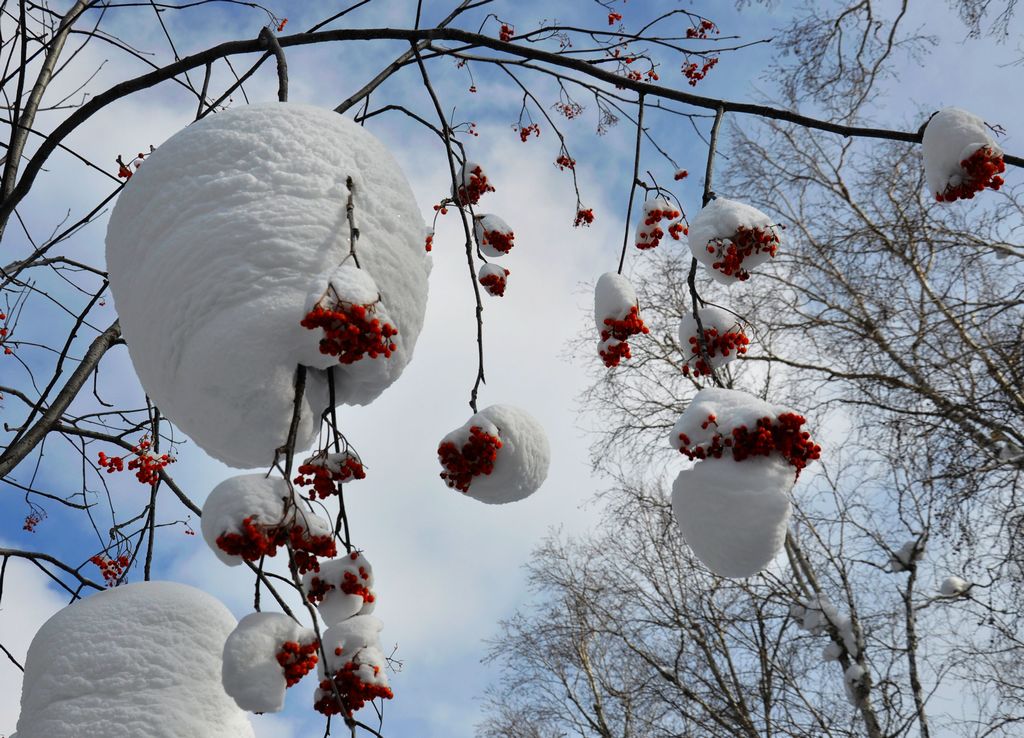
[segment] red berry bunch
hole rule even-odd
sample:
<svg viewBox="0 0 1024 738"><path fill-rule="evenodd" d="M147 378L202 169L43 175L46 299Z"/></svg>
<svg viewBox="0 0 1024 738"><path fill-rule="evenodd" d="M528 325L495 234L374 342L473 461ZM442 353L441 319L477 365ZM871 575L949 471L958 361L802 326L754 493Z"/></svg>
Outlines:
<svg viewBox="0 0 1024 738"><path fill-rule="evenodd" d="M43 512L35 510L27 515L24 521L23 530L34 533L36 527L42 520L45 515Z"/></svg>
<svg viewBox="0 0 1024 738"><path fill-rule="evenodd" d="M506 254L511 250L514 245L514 240L515 234L512 230L505 231L497 229L490 230L482 229L482 243L490 246L497 251Z"/></svg>
<svg viewBox="0 0 1024 738"><path fill-rule="evenodd" d="M507 283L506 277L511 274L509 269L503 269L504 276L492 271L480 277L479 282L487 291L490 295L500 297L504 296Z"/></svg>
<svg viewBox="0 0 1024 738"><path fill-rule="evenodd" d="M107 474L122 471L124 470L123 457L107 457L105 453L101 451L98 455L98 462L99 466L105 468Z"/></svg>
<svg viewBox="0 0 1024 738"><path fill-rule="evenodd" d="M518 131L521 141L525 143L529 138L532 133L535 137L539 137L540 131L539 125L534 123L535 124L530 124L524 127L519 127Z"/></svg>
<svg viewBox="0 0 1024 738"><path fill-rule="evenodd" d="M631 358L631 352L629 344L625 341L620 341L613 339L600 342L598 353L607 368L617 367L622 360L627 360Z"/></svg>
<svg viewBox="0 0 1024 738"><path fill-rule="evenodd" d="M130 564L130 560L128 556L123 554L114 559L101 554L90 558L90 562L99 568L107 586L111 587L117 584Z"/></svg>
<svg viewBox="0 0 1024 738"><path fill-rule="evenodd" d="M616 12L610 12L608 15L608 25L611 26L617 22L622 20L622 15Z"/></svg>
<svg viewBox="0 0 1024 738"><path fill-rule="evenodd" d="M449 487L467 492L474 477L492 474L497 457L498 451L502 446L502 442L497 436L487 433L479 426L471 426L468 440L459 449L453 441L444 441L439 445L438 452L440 463L446 469L439 475Z"/></svg>
<svg viewBox="0 0 1024 738"><path fill-rule="evenodd" d="M606 341L611 337L623 342L633 335L649 333L649 329L640 317L638 307L634 304L623 319L619 320L607 316L602 323L607 327L601 331L601 339Z"/></svg>
<svg viewBox="0 0 1024 738"><path fill-rule="evenodd" d="M750 275L742 266L744 259L754 254L767 253L771 258L776 255L779 244L779 236L772 227L752 227L739 226L735 234L729 239L714 239L708 243L707 250L718 258L711 266L728 276L733 276L742 281L749 279Z"/></svg>
<svg viewBox="0 0 1024 738"><path fill-rule="evenodd" d="M478 165L469 171L468 183L463 177L464 184L458 188L455 198L458 204L466 205L467 204L476 205L484 194L495 191L495 189L489 182L481 167Z"/></svg>
<svg viewBox="0 0 1024 738"><path fill-rule="evenodd" d="M565 154L562 154L556 159L555 164L559 169L563 171L566 169L574 170L576 162L572 158Z"/></svg>
<svg viewBox="0 0 1024 738"><path fill-rule="evenodd" d="M388 359L397 346L389 340L399 333L390 323L383 323L375 317L374 304L362 305L339 301L331 307L325 307L319 304L300 322L302 326L312 330L322 328L325 336L320 340L319 349L321 353L337 357L340 364L351 364L367 355L372 359L382 355Z"/></svg>
<svg viewBox="0 0 1024 738"><path fill-rule="evenodd" d="M318 646L315 640L309 643L303 644L293 641L285 641L276 655L276 659L283 669L286 681L286 687L290 687L297 683L308 673L313 670L318 662L317 650Z"/></svg>
<svg viewBox="0 0 1024 738"><path fill-rule="evenodd" d="M961 199L972 199L976 193L988 188L998 191L1004 183L1003 177L997 176L1005 171L1005 163L1002 155L997 153L990 146L982 146L969 157L961 161L960 165L963 171L963 179L959 185L948 185L945 192L936 194L937 202L951 202Z"/></svg>
<svg viewBox="0 0 1024 738"><path fill-rule="evenodd" d="M317 604L323 601L329 592L339 589L346 594L360 596L365 604L375 602L375 595L369 587L371 575L365 566L354 563L349 565L355 568L342 572L342 580L338 586L331 582L318 576L313 576L306 587L308 601L313 604ZM348 554L348 558L353 562L357 562L360 558L360 552L353 551Z"/></svg>
<svg viewBox="0 0 1024 738"><path fill-rule="evenodd" d="M574 227L589 226L594 222L594 214L592 209L588 208L587 209L579 208L575 217L574 223Z"/></svg>
<svg viewBox="0 0 1024 738"><path fill-rule="evenodd" d="M312 457L308 458L298 468L298 474L292 482L299 486L313 486L308 495L310 499L324 499L337 493L336 483L342 483L351 479L365 479L365 470L359 459L348 453L329 454L324 450Z"/></svg>
<svg viewBox="0 0 1024 738"><path fill-rule="evenodd" d="M359 672L363 666L371 666L359 662L359 655L357 652L355 659L347 662L337 670L331 679L325 679L320 682L320 695L313 708L325 715L343 714L349 716L363 707L365 703L376 698L389 699L393 698L393 693L390 687L378 684L366 683L360 678ZM380 666L372 665L373 675L379 674ZM339 705L335 692L335 687L343 702Z"/></svg>
<svg viewBox="0 0 1024 738"><path fill-rule="evenodd" d="M691 441L685 433L678 434L681 445L679 452L691 459L720 458L727 449L731 449L734 460L740 462L752 456L769 456L775 452L797 469L797 476L809 462L820 458L820 447L812 441L808 432L799 430L807 419L793 413L782 413L774 420L768 416L758 419L755 428L751 431L745 424L732 429L729 435L715 433L706 445L697 444L691 447ZM711 424L718 426L715 414L709 414L708 419L701 424L705 430Z"/></svg>
<svg viewBox="0 0 1024 738"><path fill-rule="evenodd" d="M499 39L504 42L509 42L514 35L514 27L502 22L500 29L499 35Z"/></svg>
<svg viewBox="0 0 1024 738"><path fill-rule="evenodd" d="M719 33L719 30L713 22L703 18L699 24L687 28L686 37L690 39L707 39L709 32Z"/></svg>
<svg viewBox="0 0 1024 738"><path fill-rule="evenodd" d="M641 250L653 249L658 246L665 233L660 224L662 220L673 221L681 216L681 212L673 207L664 199L659 198L655 200L646 202L644 206L644 218L637 231L636 247ZM678 234L682 226L676 222L668 227L674 238L678 240Z"/></svg>
<svg viewBox="0 0 1024 738"><path fill-rule="evenodd" d="M144 484L155 484L159 480L160 470L177 460L168 453L158 455L149 450L153 444L144 436L137 445L132 447L132 453L136 456L128 462L128 469L135 472L137 480ZM128 455L121 457L108 457L102 450L98 455L98 464L105 469L107 473L111 473L123 471L125 467L124 462Z"/></svg>
<svg viewBox="0 0 1024 738"><path fill-rule="evenodd" d="M696 86L718 62L718 57L708 57L701 66L696 62L690 62L682 65L682 72L687 79L690 86Z"/></svg>
<svg viewBox="0 0 1024 738"><path fill-rule="evenodd" d="M337 552L335 543L331 535L311 536L303 526L296 524L273 525L269 526L256 522L253 515L242 520L242 531L238 533L223 532L216 540L217 546L230 555L236 555L248 561L255 561L264 556L274 557L279 547L290 544L294 554L294 559L300 573L319 570L319 563L316 557L333 558Z"/></svg>
<svg viewBox="0 0 1024 738"><path fill-rule="evenodd" d="M554 104L553 108L559 113L564 116L567 120L571 120L579 116L583 112L583 107L578 103L571 101L567 102L561 101Z"/></svg>
<svg viewBox="0 0 1024 738"><path fill-rule="evenodd" d="M674 175L674 180L677 181L684 179L688 176L688 171L684 169L678 169Z"/></svg>
<svg viewBox="0 0 1024 738"><path fill-rule="evenodd" d="M742 331L733 331L720 334L716 328L709 328L704 330L704 340L708 358L718 355L728 357L733 350L737 355L746 353L749 340ZM691 347L691 352L697 359L693 372L693 376L698 377L712 374L711 370L702 357L698 336L691 336L688 340ZM689 376L691 371L688 363L682 367L682 372L685 376Z"/></svg>
<svg viewBox="0 0 1024 738"><path fill-rule="evenodd" d="M432 231L431 233L427 234L425 238L425 251L429 252L432 251L433 239L434 235Z"/></svg>

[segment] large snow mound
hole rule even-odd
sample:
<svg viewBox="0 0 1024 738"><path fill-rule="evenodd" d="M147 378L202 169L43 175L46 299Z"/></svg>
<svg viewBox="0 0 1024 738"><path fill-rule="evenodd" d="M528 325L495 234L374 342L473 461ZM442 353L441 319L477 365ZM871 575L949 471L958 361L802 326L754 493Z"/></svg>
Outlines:
<svg viewBox="0 0 1024 738"><path fill-rule="evenodd" d="M250 738L255 735L246 717L221 686L221 654L226 640L236 623L229 611L212 596L189 586L167 582L146 582L120 586L91 596L62 609L46 622L33 639L26 660L17 738L182 738Z"/></svg>
<svg viewBox="0 0 1024 738"><path fill-rule="evenodd" d="M795 471L782 459L775 457L749 458L740 464L730 458L710 459L697 463L693 468L681 471L673 485L672 504L674 515L686 542L701 561L714 573L728 577L744 577L754 575L768 565L782 547L791 510L788 493L795 483Z"/></svg>
<svg viewBox="0 0 1024 738"><path fill-rule="evenodd" d="M363 128L330 111L304 105L269 103L237 108L209 116L174 135L147 158L121 194L112 213L107 234L107 262L111 287L132 361L144 389L165 414L210 455L234 467L270 466L275 450L285 441L292 410L295 365L300 362L321 368L328 364L317 350L320 333L298 325L343 264L353 265L346 205L352 192L357 259L379 291L380 310L398 330L393 354L335 367L339 403L368 404L399 376L410 359L422 325L430 264L423 250L424 225L408 183L387 149ZM325 372L308 373L297 447L308 448L327 400Z"/></svg>

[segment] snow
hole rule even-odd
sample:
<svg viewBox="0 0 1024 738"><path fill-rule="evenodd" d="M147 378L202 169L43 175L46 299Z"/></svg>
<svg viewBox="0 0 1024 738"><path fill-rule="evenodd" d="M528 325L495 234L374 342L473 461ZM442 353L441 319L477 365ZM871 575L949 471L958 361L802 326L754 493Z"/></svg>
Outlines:
<svg viewBox="0 0 1024 738"><path fill-rule="evenodd" d="M496 264L488 263L484 263L480 268L478 272L478 280L485 288L488 293L494 296L503 296L507 285L507 281L510 271Z"/></svg>
<svg viewBox="0 0 1024 738"><path fill-rule="evenodd" d="M759 419L766 417L774 418L781 413L788 412L786 408L773 405L747 392L715 387L707 387L698 391L672 429L669 440L672 447L678 450L686 445L691 447L708 444L716 434L728 437L732 429L741 426L754 427ZM689 443L683 443L680 434L689 438ZM715 422L706 422L711 415L715 416Z"/></svg>
<svg viewBox="0 0 1024 738"><path fill-rule="evenodd" d="M856 706L860 704L860 699L858 692L863 684L866 674L866 670L861 666L854 663L847 667L844 673L844 685L848 700L852 706Z"/></svg>
<svg viewBox="0 0 1024 738"><path fill-rule="evenodd" d="M320 586L327 585L331 588L317 605L319 614L327 626L332 626L354 616L371 614L375 607L374 580L372 566L361 552L354 551L348 555L332 560L321 562L319 572L309 571L303 577L303 589L307 596L317 588L315 580L319 580ZM355 589L354 585L367 591L369 598L359 593L349 593L343 590L343 584L347 577L351 583L345 589Z"/></svg>
<svg viewBox="0 0 1024 738"><path fill-rule="evenodd" d="M890 568L892 572L896 573L909 570L914 562L920 561L924 557L925 549L923 543L916 540L911 540L903 543L899 550L893 553L890 558Z"/></svg>
<svg viewBox="0 0 1024 738"><path fill-rule="evenodd" d="M781 234L771 218L761 211L746 204L720 197L713 200L699 212L690 224L688 240L692 255L703 265L712 278L723 284L731 284L739 280L738 276L725 274L712 266L720 257L721 248L716 243L711 243L712 252L708 251L709 243L717 240L731 240L739 227L768 229L779 238ZM771 258L766 251L752 253L742 261L743 269L749 271Z"/></svg>
<svg viewBox="0 0 1024 738"><path fill-rule="evenodd" d="M470 417L464 425L445 436L440 443L451 442L461 449L469 437L472 426L481 427L485 432L497 436L501 442L491 474L474 476L465 495L488 504L504 504L524 499L538 490L546 478L550 462L550 446L543 428L529 413L511 406L498 404L488 407Z"/></svg>
<svg viewBox="0 0 1024 738"><path fill-rule="evenodd" d="M305 644L316 640L315 631L302 626L284 613L257 612L246 616L228 636L223 649L222 683L225 690L243 710L262 713L280 711L284 705L286 686L285 671L276 657L285 641Z"/></svg>
<svg viewBox="0 0 1024 738"><path fill-rule="evenodd" d="M697 310L704 332L713 331L717 332L717 337L722 337L728 334L744 333L742 323L736 315L724 309L712 305ZM678 331L679 342L685 357L696 364L700 358L699 329L692 313L685 313L681 319ZM706 342L711 367L717 369L734 360L740 351L730 350L727 356L717 345L717 341L711 339ZM692 343L690 338L697 338L698 342Z"/></svg>
<svg viewBox="0 0 1024 738"><path fill-rule="evenodd" d="M972 587L971 583L955 575L952 575L945 578L942 582L939 590L941 595L947 597L956 597L964 594Z"/></svg>
<svg viewBox="0 0 1024 738"><path fill-rule="evenodd" d="M201 518L201 532L204 540L219 560L230 566L236 566L242 563L242 558L237 555L228 554L217 545L217 539L224 533L241 533L243 520L252 517L253 523L271 527L299 525L305 529L310 536L332 536L333 528L329 522L310 512L284 479L277 477L268 478L261 474L249 474L228 478L217 485L204 502ZM287 520L284 505L289 499Z"/></svg>
<svg viewBox="0 0 1024 738"><path fill-rule="evenodd" d="M822 650L822 661L829 662L838 660L842 653L842 647L838 644L834 642L829 642Z"/></svg>
<svg viewBox="0 0 1024 738"><path fill-rule="evenodd" d="M782 547L791 510L788 494L795 482L794 469L782 459L773 457L751 457L740 463L730 458L708 459L680 472L673 485L672 506L675 518L685 540L698 558L714 573L728 577L744 577L753 575L767 566Z"/></svg>
<svg viewBox="0 0 1024 738"><path fill-rule="evenodd" d="M982 147L990 147L995 155L1002 155L1002 151L989 134L989 130L981 118L963 109L951 107L940 110L930 119L923 134L922 147L927 185L933 196L943 194L949 186L956 187L964 182L964 172L960 163Z"/></svg>
<svg viewBox="0 0 1024 738"><path fill-rule="evenodd" d="M637 307L638 303L635 291L630 281L621 275L613 272L607 272L600 277L595 288L595 324L599 333L607 332L608 326L604 321L609 318L617 321L626 319L632 308Z"/></svg>
<svg viewBox="0 0 1024 738"><path fill-rule="evenodd" d="M474 231L476 240L482 253L490 258L499 258L505 256L514 245L514 233L511 227L499 216L492 214L483 214L474 216Z"/></svg>
<svg viewBox="0 0 1024 738"><path fill-rule="evenodd" d="M107 236L107 261L111 287L132 361L145 390L162 412L212 456L234 467L270 466L275 449L285 441L292 410L296 356L323 368L324 358L316 353L317 334L298 325L309 305L323 294L332 278L348 284L352 275L338 267L352 264L346 206L351 176L359 263L379 289L384 312L399 331L393 356L335 367L339 403L368 404L396 379L410 360L423 320L430 263L423 249L424 225L408 183L388 151L368 131L333 112L305 105L269 103L231 109L207 117L172 136L153 153L125 187L111 215ZM327 400L325 372L309 372L296 447L309 448Z"/></svg>
<svg viewBox="0 0 1024 738"><path fill-rule="evenodd" d="M88 597L59 611L42 626L31 643L26 660L17 738L52 738L78 736L110 738L179 738L186 735L207 738L252 738L254 734L247 718L224 691L221 682L221 655L226 640L236 623L229 611L212 596L189 586L168 582L144 582L124 585Z"/></svg>
<svg viewBox="0 0 1024 738"><path fill-rule="evenodd" d="M350 664L354 666L354 674L363 685L368 685L380 689L387 689L389 685L386 673L387 662L379 643L379 635L382 625L378 619L369 615L357 615L331 627L323 634L323 644L327 663L318 665L318 672L321 682L326 679L328 673L333 674ZM330 701L334 701L331 688L326 690L318 688L315 694L315 701L319 701L326 697Z"/></svg>

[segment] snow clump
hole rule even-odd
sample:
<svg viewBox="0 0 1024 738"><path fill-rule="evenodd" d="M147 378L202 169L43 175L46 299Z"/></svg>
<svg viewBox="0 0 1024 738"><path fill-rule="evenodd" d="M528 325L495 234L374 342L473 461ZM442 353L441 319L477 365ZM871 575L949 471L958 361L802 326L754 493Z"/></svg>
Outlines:
<svg viewBox="0 0 1024 738"><path fill-rule="evenodd" d="M661 226L661 221L668 221L667 232L673 239L678 240L686 231L685 226L678 220L683 214L664 198L658 197L643 203L643 212L636 228L635 243L637 249L644 250L656 248L660 243L666 232Z"/></svg>
<svg viewBox="0 0 1024 738"><path fill-rule="evenodd" d="M780 227L774 224L770 217L752 206L723 198L716 198L703 208L690 224L688 239L692 255L705 266L712 278L721 283L728 284L749 279L751 270L775 256L781 243Z"/></svg>
<svg viewBox="0 0 1024 738"><path fill-rule="evenodd" d="M640 317L637 297L634 289L629 280L617 273L609 272L600 277L595 288L595 324L600 336L598 352L607 367L617 366L621 360L632 358L627 339L634 335L650 332Z"/></svg>
<svg viewBox="0 0 1024 738"><path fill-rule="evenodd" d="M929 190L938 202L952 202L958 199L972 199L976 193L988 188L998 190L1005 181L998 174L1005 171L1003 152L990 135L990 129L981 118L965 110L952 107L941 110L930 119L925 128L922 143L926 179Z"/></svg>
<svg viewBox="0 0 1024 738"><path fill-rule="evenodd" d="M550 449L547 437L541 425L525 411L508 405L492 405L475 414L462 426L446 435L439 445L438 454L442 467L441 478L451 487L487 504L503 504L523 499L537 490L546 478L550 461Z"/></svg>
<svg viewBox="0 0 1024 738"><path fill-rule="evenodd" d="M271 465L275 449L285 441L292 412L297 357L319 369L333 365L339 403L368 404L397 379L411 358L423 322L430 262L423 249L424 224L407 180L386 148L362 127L330 111L300 104L267 103L233 108L190 125L159 146L127 184L111 214L106 241L111 288L133 365L145 390L164 413L210 455L231 466L248 468ZM398 332L391 358L366 358L344 366L317 352L317 337L298 324L334 281L335 289L353 287L356 257L376 310ZM328 401L325 371L308 372L296 447L308 449L318 429L318 420ZM357 235L354 258L347 208L350 199Z"/></svg>
<svg viewBox="0 0 1024 738"><path fill-rule="evenodd" d="M221 680L221 653L236 621L227 608L209 594L189 586L168 582L140 582L97 593L70 605L52 616L34 636L26 658L17 738L53 738L57 736L93 736L107 738L178 738L185 735L209 738L252 738L254 734L247 718L226 693Z"/></svg>
<svg viewBox="0 0 1024 738"><path fill-rule="evenodd" d="M314 696L316 710L326 715L342 714L348 716L363 707L366 702L376 698L389 699L393 697L385 671L386 661L379 644L380 621L369 615L359 615L345 620L329 628L323 635L323 644L327 662L318 666L320 682ZM341 704L337 701L340 694Z"/></svg>
<svg viewBox="0 0 1024 738"><path fill-rule="evenodd" d="M709 306L697 310L703 329L705 347L710 366L701 355L700 337L697 322L691 313L685 314L680 321L679 330L679 341L686 359L682 370L684 375L698 377L711 374L711 370L720 368L735 359L738 355L746 353L749 340L743 330L741 321L733 314L721 308Z"/></svg>
<svg viewBox="0 0 1024 738"><path fill-rule="evenodd" d="M474 216L474 231L476 240L483 254L490 258L499 258L508 254L514 245L514 233L510 226L497 215L488 214Z"/></svg>
<svg viewBox="0 0 1024 738"><path fill-rule="evenodd" d="M315 667L318 660L316 635L312 629L305 628L285 614L270 612L255 612L243 618L227 638L223 650L222 680L224 689L235 701L241 709L256 713L277 712L283 709L286 689L292 686Z"/></svg>
<svg viewBox="0 0 1024 738"><path fill-rule="evenodd" d="M907 571L912 568L913 564L923 558L925 551L923 541L915 540L911 540L903 543L899 549L891 554L890 559L890 569L893 573L897 573Z"/></svg>
<svg viewBox="0 0 1024 738"><path fill-rule="evenodd" d="M942 582L939 590L941 595L945 597L956 597L967 593L973 584L955 575L952 575L945 578Z"/></svg>
<svg viewBox="0 0 1024 738"><path fill-rule="evenodd" d="M238 566L243 560L254 561L264 556L275 556L278 548L290 544L295 552L295 561L301 572L318 569L318 557L334 557L336 550L331 523L310 512L284 479L255 474L232 477L218 484L207 498L202 509L201 530L205 542L221 561L230 566Z"/></svg>
<svg viewBox="0 0 1024 738"><path fill-rule="evenodd" d="M464 206L469 205L476 205L484 194L495 191L481 165L476 162L468 160L462 165L456 181L460 184L457 189L453 189L452 200L458 205Z"/></svg>
<svg viewBox="0 0 1024 738"><path fill-rule="evenodd" d="M490 295L500 297L504 296L505 291L510 270L501 267L495 264L486 263L482 265L478 273L478 281L486 290Z"/></svg>
<svg viewBox="0 0 1024 738"><path fill-rule="evenodd" d="M331 626L356 615L368 615L374 610L376 599L372 566L361 552L353 551L346 556L321 563L319 571L306 573L303 577L303 590L309 602L315 604L325 624Z"/></svg>

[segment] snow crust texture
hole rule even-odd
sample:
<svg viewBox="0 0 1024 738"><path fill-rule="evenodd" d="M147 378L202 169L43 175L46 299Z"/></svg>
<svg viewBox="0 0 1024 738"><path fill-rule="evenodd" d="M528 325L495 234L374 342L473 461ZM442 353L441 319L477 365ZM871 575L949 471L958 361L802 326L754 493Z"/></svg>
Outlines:
<svg viewBox="0 0 1024 738"><path fill-rule="evenodd" d="M257 612L244 617L227 638L223 650L222 682L224 689L235 701L240 708L252 712L277 712L283 709L287 685L285 671L278 658L282 645L286 643L307 644L315 642L315 632L300 625L283 613Z"/></svg>
<svg viewBox="0 0 1024 738"><path fill-rule="evenodd" d="M236 108L207 117L174 135L148 157L122 193L112 213L107 234L107 261L112 291L132 361L146 392L169 418L210 455L234 467L270 466L275 449L285 441L292 408L295 367L299 360L319 369L331 364L318 351L318 334L299 325L309 307L325 294L332 277L342 289L371 294L398 332L393 354L335 367L339 403L368 404L398 377L410 359L422 325L430 263L423 250L424 225L407 181L386 148L363 128L330 111L298 104L269 103ZM325 372L311 371L307 377L297 448L309 448L327 400ZM346 206L351 195L358 236L354 249L369 282L339 268L353 266Z"/></svg>
<svg viewBox="0 0 1024 738"><path fill-rule="evenodd" d="M475 426L500 442L490 473L473 474L464 492L468 496L488 504L505 504L523 499L537 491L546 478L550 462L550 446L545 432L539 422L526 412L513 406L499 404L488 407L473 415L464 425L448 434L441 440L441 448L450 443L458 450L463 450L463 459L470 459L466 452Z"/></svg>
<svg viewBox="0 0 1024 738"><path fill-rule="evenodd" d="M690 223L688 241L692 255L704 266L711 277L722 284L731 284L746 277L741 276L770 259L773 254L767 250L756 250L741 259L742 272L729 274L713 265L722 261L729 244L741 228L751 231L758 229L773 236L778 244L781 240L779 230L768 215L750 205L719 197L704 207Z"/></svg>
<svg viewBox="0 0 1024 738"><path fill-rule="evenodd" d="M33 639L26 659L18 738L183 738L252 738L254 734L246 716L225 692L221 682L221 655L226 639L237 623L228 610L212 596L189 586L167 582L144 582L120 586L94 595L66 607L45 623Z"/></svg>
<svg viewBox="0 0 1024 738"><path fill-rule="evenodd" d="M932 117L926 126L923 136L922 145L927 186L934 197L944 196L948 189L955 189L964 185L969 177L961 163L968 159L980 149L987 147L993 157L1001 157L1003 152L990 135L989 130L981 118L963 109L951 107L941 110Z"/></svg>

